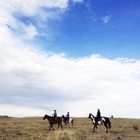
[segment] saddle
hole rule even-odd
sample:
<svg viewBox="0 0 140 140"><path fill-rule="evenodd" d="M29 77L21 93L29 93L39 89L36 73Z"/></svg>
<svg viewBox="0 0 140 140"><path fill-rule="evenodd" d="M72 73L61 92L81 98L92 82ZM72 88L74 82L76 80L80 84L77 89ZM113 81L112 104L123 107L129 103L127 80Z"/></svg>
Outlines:
<svg viewBox="0 0 140 140"><path fill-rule="evenodd" d="M102 124L102 117L96 117L95 120L95 122L100 124L101 122Z"/></svg>
<svg viewBox="0 0 140 140"><path fill-rule="evenodd" d="M68 123L69 123L69 118L65 118L65 122Z"/></svg>
<svg viewBox="0 0 140 140"><path fill-rule="evenodd" d="M100 121L103 119L100 117L98 117L97 120Z"/></svg>
<svg viewBox="0 0 140 140"><path fill-rule="evenodd" d="M53 118L52 119L53 122L57 120L57 117Z"/></svg>

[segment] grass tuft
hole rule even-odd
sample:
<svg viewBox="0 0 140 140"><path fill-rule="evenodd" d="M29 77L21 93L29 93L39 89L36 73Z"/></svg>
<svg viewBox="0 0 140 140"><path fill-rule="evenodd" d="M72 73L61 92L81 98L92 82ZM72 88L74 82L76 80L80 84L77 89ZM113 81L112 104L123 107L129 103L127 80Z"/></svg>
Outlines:
<svg viewBox="0 0 140 140"><path fill-rule="evenodd" d="M133 125L133 129L136 130L138 130L138 126L137 125Z"/></svg>

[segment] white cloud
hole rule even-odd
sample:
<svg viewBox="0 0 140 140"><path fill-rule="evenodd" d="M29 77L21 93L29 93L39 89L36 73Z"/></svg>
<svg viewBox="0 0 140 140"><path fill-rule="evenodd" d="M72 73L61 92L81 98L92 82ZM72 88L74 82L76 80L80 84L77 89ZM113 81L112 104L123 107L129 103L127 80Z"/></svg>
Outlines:
<svg viewBox="0 0 140 140"><path fill-rule="evenodd" d="M46 34L46 29L45 29L44 33L39 31L40 28L47 28L43 26L43 22L47 23L48 19L60 19L60 15L64 12L68 5L68 0L48 0L46 1L42 0L38 1L38 0L31 1L23 0L25 1L20 0L16 0L10 1L12 0L8 0L6 1L2 1L0 4L0 26L4 26L6 25L17 34L18 34L19 37L25 39L25 35L26 37L26 39L30 39L37 35L42 35L46 36L48 35L48 31ZM31 18L35 21L31 23L28 21L30 23L27 23L18 18L23 18L21 17ZM36 22L38 29L32 24ZM55 10L53 9L50 8L55 8Z"/></svg>
<svg viewBox="0 0 140 140"><path fill-rule="evenodd" d="M111 60L103 58L98 55L93 55L89 57L73 59L66 58L64 54L51 54L39 51L31 46L27 46L18 40L16 40L6 32L3 32L5 37L8 37L4 40L0 39L1 44L0 51L0 76L1 94L1 98L2 108L4 105L4 111L1 109L0 114L8 114L14 116L26 116L31 115L35 116L38 115L45 112L49 114L54 108L58 110L59 115L63 114L68 111L74 116L86 116L90 112L96 113L96 109L99 108L101 109L103 115L109 116L111 115L123 117L140 117L138 113L137 113L140 109L137 105L139 102L140 97L139 94L140 90L139 86L140 82L140 61L136 60L134 61L130 61L125 59L125 63L122 59ZM24 108L23 111L19 111L18 115L16 112L20 108ZM125 111L125 113L121 112ZM9 111L12 110L13 112ZM135 110L136 112L132 111Z"/></svg>
<svg viewBox="0 0 140 140"><path fill-rule="evenodd" d="M105 24L108 23L109 19L110 21L111 15L107 16L102 17L102 19Z"/></svg>
<svg viewBox="0 0 140 140"><path fill-rule="evenodd" d="M0 5L1 8L7 9L12 13L20 12L19 13L19 14L31 16L38 14L38 10L43 7L53 8L57 7L55 8L59 8L63 9L67 8L68 4L68 0L46 0L48 1L40 0L41 1L36 0L32 1L24 0L25 1L20 0L16 0L10 1L12 0L8 0L6 1L2 1Z"/></svg>
<svg viewBox="0 0 140 140"><path fill-rule="evenodd" d="M37 49L30 45L25 44L22 39L26 37L31 40L37 33L36 25L35 27L32 23L25 25L13 16L13 13L18 12L22 14L31 16L37 14L39 8L45 5L48 7L53 7L66 8L68 1L40 1L40 3L37 1L2 1L0 5L0 56L0 86L1 90L0 107L0 115L21 116L31 116L44 115L44 113L51 114L52 109L57 109L60 116L70 110L71 116L88 116L89 112L96 113L97 108L101 108L102 115L110 116L111 115L123 117L140 117L139 113L140 109L138 105L140 98L139 94L140 90L139 86L140 84L140 61L131 59L121 58L114 60L109 60L98 55L94 55L87 57L74 59L66 58L64 54L56 54L44 52ZM17 37L12 31L13 30L21 33L22 37L20 36ZM53 14L45 16L52 17Z"/></svg>
<svg viewBox="0 0 140 140"><path fill-rule="evenodd" d="M36 28L31 24L27 26L23 25L23 27L22 27L25 32L26 33L23 33L27 35L23 37L30 39L31 39L35 36L38 35Z"/></svg>
<svg viewBox="0 0 140 140"><path fill-rule="evenodd" d="M0 108L1 112L2 115L6 115L11 114L12 117L18 117L16 116L21 117L25 116L23 117L33 116L31 115L36 114L36 116L42 116L42 114L45 114L45 111L41 109L35 108L22 107L6 104L0 104ZM9 108L8 112L7 113L7 108Z"/></svg>

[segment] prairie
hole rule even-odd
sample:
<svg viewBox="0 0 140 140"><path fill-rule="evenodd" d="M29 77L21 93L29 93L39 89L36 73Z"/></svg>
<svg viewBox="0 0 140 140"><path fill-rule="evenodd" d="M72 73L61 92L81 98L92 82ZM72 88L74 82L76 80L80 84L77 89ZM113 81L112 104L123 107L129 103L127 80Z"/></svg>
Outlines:
<svg viewBox="0 0 140 140"><path fill-rule="evenodd" d="M117 118L110 118L111 123L112 127L107 134L104 131L104 126L98 126L98 128L100 132L99 133L95 132L94 133L92 132L93 126L91 120L85 117L81 118L75 117L74 120L74 125L73 127L68 125L66 127L63 122L63 129L59 128L57 131L57 125L55 124L54 126L55 130L49 130L49 125L48 120L43 120L43 116L41 117L30 117L20 118L2 117L1 115L0 120L0 140L140 140L140 119Z"/></svg>

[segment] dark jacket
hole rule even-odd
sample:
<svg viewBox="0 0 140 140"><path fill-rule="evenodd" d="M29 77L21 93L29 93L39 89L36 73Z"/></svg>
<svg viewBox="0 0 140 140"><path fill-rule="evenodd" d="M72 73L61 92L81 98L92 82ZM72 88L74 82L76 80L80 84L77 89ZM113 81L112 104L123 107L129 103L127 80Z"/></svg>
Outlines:
<svg viewBox="0 0 140 140"><path fill-rule="evenodd" d="M54 111L53 117L57 117L57 113L55 112Z"/></svg>
<svg viewBox="0 0 140 140"><path fill-rule="evenodd" d="M97 112L97 117L101 117L101 114L99 109Z"/></svg>

